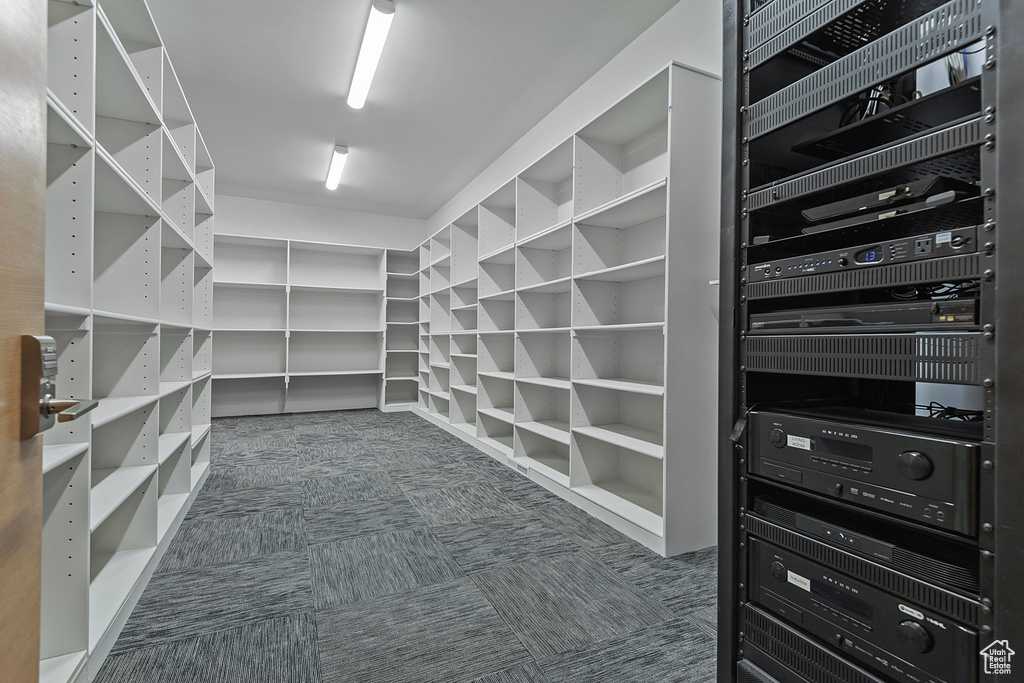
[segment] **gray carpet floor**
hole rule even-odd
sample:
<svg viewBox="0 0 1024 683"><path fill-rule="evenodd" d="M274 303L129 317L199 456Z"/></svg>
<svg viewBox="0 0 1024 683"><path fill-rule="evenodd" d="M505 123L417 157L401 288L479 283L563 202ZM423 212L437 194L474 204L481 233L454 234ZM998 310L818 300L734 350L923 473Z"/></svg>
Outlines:
<svg viewBox="0 0 1024 683"><path fill-rule="evenodd" d="M211 437L211 474L95 680L102 683L697 683L714 681L716 549L664 559L458 439L411 414L355 411L215 420Z"/></svg>

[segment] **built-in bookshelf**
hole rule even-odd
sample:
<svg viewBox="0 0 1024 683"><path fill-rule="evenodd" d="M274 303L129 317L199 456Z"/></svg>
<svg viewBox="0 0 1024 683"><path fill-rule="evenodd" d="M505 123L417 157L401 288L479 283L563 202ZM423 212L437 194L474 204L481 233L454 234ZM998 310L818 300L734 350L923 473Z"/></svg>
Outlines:
<svg viewBox="0 0 1024 683"><path fill-rule="evenodd" d="M58 341L58 395L73 399L97 399L100 405L85 418L55 425L43 437L43 524L40 682L57 683L93 678L208 474L210 455L212 328L212 236L214 225L214 166L145 0L48 1L48 45L45 330Z"/></svg>
<svg viewBox="0 0 1024 683"><path fill-rule="evenodd" d="M412 374L399 357L416 351L418 283L409 257L381 249L297 240L216 234L213 239L218 262L213 281L213 323L216 330L212 353L212 411L215 416L262 414L373 407L387 401L387 381L382 381L388 369L406 374L395 375L390 397L413 395ZM390 262L397 270L387 271Z"/></svg>
<svg viewBox="0 0 1024 683"><path fill-rule="evenodd" d="M704 290L717 274L719 79L685 67L671 65L427 240L420 248L420 397L413 409L661 554L672 555L715 543L716 401L716 321Z"/></svg>

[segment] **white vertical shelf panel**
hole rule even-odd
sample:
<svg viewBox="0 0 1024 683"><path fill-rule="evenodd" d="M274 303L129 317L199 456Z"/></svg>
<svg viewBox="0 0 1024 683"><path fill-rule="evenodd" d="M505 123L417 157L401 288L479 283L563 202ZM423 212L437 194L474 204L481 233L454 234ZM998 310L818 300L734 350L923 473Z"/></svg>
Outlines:
<svg viewBox="0 0 1024 683"><path fill-rule="evenodd" d="M58 342L59 394L101 401L88 419L58 425L44 436L44 520L42 620L40 674L45 683L95 676L194 493L188 452L196 418L210 421L209 408L196 410L196 370L209 369L211 332L193 332L193 324L211 328L211 260L213 164L202 145L207 200L197 204L194 171L201 138L144 0L104 0L103 5L49 1L49 23L46 329ZM205 242L199 257L200 232Z"/></svg>

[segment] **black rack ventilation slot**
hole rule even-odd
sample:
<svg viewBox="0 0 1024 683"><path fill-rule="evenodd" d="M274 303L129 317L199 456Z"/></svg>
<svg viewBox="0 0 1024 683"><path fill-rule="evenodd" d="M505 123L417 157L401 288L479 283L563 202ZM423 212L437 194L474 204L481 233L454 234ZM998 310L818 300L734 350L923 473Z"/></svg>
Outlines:
<svg viewBox="0 0 1024 683"><path fill-rule="evenodd" d="M748 50L753 50L781 33L796 23L805 21L809 15L824 7L828 9L829 5L841 5L846 7L845 11L868 0L791 0L787 2L771 2L763 9L753 14L749 19L746 34L746 46ZM841 12L834 16L839 16Z"/></svg>
<svg viewBox="0 0 1024 683"><path fill-rule="evenodd" d="M982 141L980 117L941 129L923 133L904 142L824 167L794 178L785 180L751 191L747 199L747 208L751 211L897 169L979 145Z"/></svg>
<svg viewBox="0 0 1024 683"><path fill-rule="evenodd" d="M869 0L816 0L784 8L785 12L771 16L771 23L767 23L768 16L761 18L767 12L762 12L751 18L750 26L748 67L752 69L778 53L790 47L832 21ZM802 8L807 5L812 5L811 13L800 13L800 17L795 23L790 19L798 12L792 11L798 6ZM755 19L761 19L757 24L758 29L755 35Z"/></svg>
<svg viewBox="0 0 1024 683"><path fill-rule="evenodd" d="M748 107L748 136L751 140L852 95L868 89L978 40L983 37L982 0L954 0L828 65L797 82Z"/></svg>
<svg viewBox="0 0 1024 683"><path fill-rule="evenodd" d="M746 365L748 370L776 372L787 374L805 374L967 384L980 384L981 334L821 335L807 336L751 336L746 339Z"/></svg>
<svg viewBox="0 0 1024 683"><path fill-rule="evenodd" d="M893 286L964 280L978 278L980 274L980 257L976 253L948 258L921 261L848 271L753 283L747 285L746 296L751 300L887 287Z"/></svg>
<svg viewBox="0 0 1024 683"><path fill-rule="evenodd" d="M750 533L870 584L963 623L977 626L980 605L965 598L912 578L907 577L853 555L795 533L753 516L747 515L747 528Z"/></svg>
<svg viewBox="0 0 1024 683"><path fill-rule="evenodd" d="M745 633L748 642L793 671L803 676L812 683L881 683L881 679L869 674L825 650L813 642L748 604L744 609Z"/></svg>
<svg viewBox="0 0 1024 683"><path fill-rule="evenodd" d="M736 683L779 683L775 679L769 676L748 661L742 661L738 663Z"/></svg>

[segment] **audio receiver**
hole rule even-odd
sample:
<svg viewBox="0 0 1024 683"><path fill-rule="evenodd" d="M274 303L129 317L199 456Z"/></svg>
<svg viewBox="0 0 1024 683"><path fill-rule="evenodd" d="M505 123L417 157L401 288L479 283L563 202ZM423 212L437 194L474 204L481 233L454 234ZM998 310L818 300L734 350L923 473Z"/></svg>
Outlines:
<svg viewBox="0 0 1024 683"><path fill-rule="evenodd" d="M750 415L748 473L924 524L966 535L976 533L976 493L978 444L877 426L849 423L807 415L752 411Z"/></svg>
<svg viewBox="0 0 1024 683"><path fill-rule="evenodd" d="M850 658L902 683L973 683L976 679L977 632L910 601L893 596L868 583L854 579L833 568L812 561L756 538L751 538L749 545L749 580L751 601L830 644Z"/></svg>
<svg viewBox="0 0 1024 683"><path fill-rule="evenodd" d="M924 260L977 252L976 226L952 230L834 250L752 265L747 268L748 282L756 282L824 273L874 267L879 265Z"/></svg>

